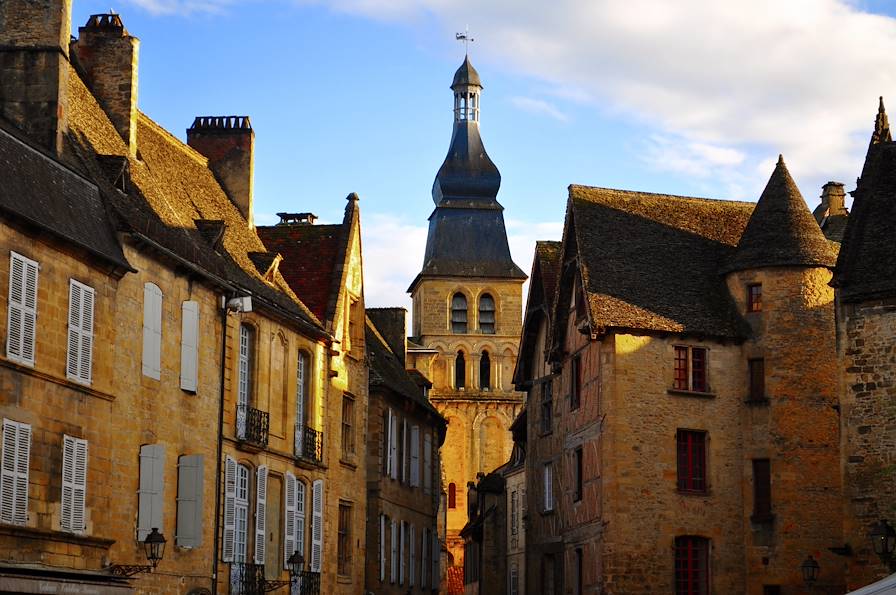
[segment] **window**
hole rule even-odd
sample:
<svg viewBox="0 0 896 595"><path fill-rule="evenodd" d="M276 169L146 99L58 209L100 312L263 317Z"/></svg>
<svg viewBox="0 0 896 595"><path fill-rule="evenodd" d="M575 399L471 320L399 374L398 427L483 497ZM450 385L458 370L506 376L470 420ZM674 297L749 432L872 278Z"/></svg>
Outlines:
<svg viewBox="0 0 896 595"><path fill-rule="evenodd" d="M400 476L400 483L406 483L409 479L408 458L409 454L408 447L408 425L406 420L402 418L401 425L401 441L399 446Z"/></svg>
<svg viewBox="0 0 896 595"><path fill-rule="evenodd" d="M459 390L463 390L465 385L465 371L466 367L464 355L462 351L458 351L455 361L455 388Z"/></svg>
<svg viewBox="0 0 896 595"><path fill-rule="evenodd" d="M491 364L489 355L487 351L483 351L480 358L480 364L479 368L480 378L480 388L485 391L489 390L491 382L490 381L490 376Z"/></svg>
<svg viewBox="0 0 896 595"><path fill-rule="evenodd" d="M410 485L413 487L420 487L420 429L418 425L411 426L410 439Z"/></svg>
<svg viewBox="0 0 896 595"><path fill-rule="evenodd" d="M12 360L29 365L34 365L35 357L37 289L39 266L37 262L24 257L14 252L10 252L10 268L8 314L7 357Z"/></svg>
<svg viewBox="0 0 896 595"><path fill-rule="evenodd" d="M570 409L575 410L579 408L581 403L582 371L581 366L581 357L577 355L571 358L571 376L570 399Z"/></svg>
<svg viewBox="0 0 896 595"><path fill-rule="evenodd" d="M430 494L432 490L432 435L428 432L424 433L423 446L424 459L423 462L423 486L425 494Z"/></svg>
<svg viewBox="0 0 896 595"><path fill-rule="evenodd" d="M349 458L355 454L355 439L353 431L354 409L354 398L344 393L342 401L342 457Z"/></svg>
<svg viewBox="0 0 896 595"><path fill-rule="evenodd" d="M297 551L304 559L305 501L305 484L296 478L291 472L287 471L285 477L285 493L284 508L285 508L283 565L284 569L288 569L287 558Z"/></svg>
<svg viewBox="0 0 896 595"><path fill-rule="evenodd" d="M519 526L519 493L517 490L513 490L510 494L510 511L511 515L510 524L510 531L512 538L512 547L517 547L517 538Z"/></svg>
<svg viewBox="0 0 896 595"><path fill-rule="evenodd" d="M386 531L387 517L381 513L379 516L379 579L381 583L385 582L386 556Z"/></svg>
<svg viewBox="0 0 896 595"><path fill-rule="evenodd" d="M704 348L675 346L674 377L673 389L678 390L700 392L708 392L706 359L708 351Z"/></svg>
<svg viewBox="0 0 896 595"><path fill-rule="evenodd" d="M511 563L509 571L508 584L508 593L511 595L519 595L519 576L518 567L516 563Z"/></svg>
<svg viewBox="0 0 896 595"><path fill-rule="evenodd" d="M248 518L249 476L250 471L246 466L239 464L228 455L225 460L225 487L222 560L226 562L246 563L247 548Z"/></svg>
<svg viewBox="0 0 896 595"><path fill-rule="evenodd" d="M676 595L709 595L709 541L705 538L693 536L683 536L675 538L675 581Z"/></svg>
<svg viewBox="0 0 896 595"><path fill-rule="evenodd" d="M480 297L479 306L479 320L480 332L484 334L494 334L496 326L495 321L495 303L493 297L489 294L484 294Z"/></svg>
<svg viewBox="0 0 896 595"><path fill-rule="evenodd" d="M255 328L242 323L239 328L238 376L237 395L236 430L238 439L246 438L246 424L251 392L253 387L253 370L255 343Z"/></svg>
<svg viewBox="0 0 896 595"><path fill-rule="evenodd" d="M452 298L451 313L451 328L453 333L462 334L467 332L467 301L465 296L461 293L455 293Z"/></svg>
<svg viewBox="0 0 896 595"><path fill-rule="evenodd" d="M456 509L456 484L452 482L448 486L448 509Z"/></svg>
<svg viewBox="0 0 896 595"><path fill-rule="evenodd" d="M781 595L782 591L780 585L763 585L763 595Z"/></svg>
<svg viewBox="0 0 896 595"><path fill-rule="evenodd" d="M390 581L393 585L398 577L398 521L392 520L390 529L391 543L391 553L390 576Z"/></svg>
<svg viewBox="0 0 896 595"><path fill-rule="evenodd" d="M759 522L770 521L772 518L770 459L754 459L752 462L753 470L754 492L754 507L752 520Z"/></svg>
<svg viewBox="0 0 896 595"><path fill-rule="evenodd" d="M548 377L541 385L542 392L541 407L541 433L548 433L552 431L552 410L553 406L552 387L552 379Z"/></svg>
<svg viewBox="0 0 896 595"><path fill-rule="evenodd" d="M27 523L28 513L28 489L31 436L32 430L29 424L18 422L4 418L2 426L2 458L0 464L0 522L21 525Z"/></svg>
<svg viewBox="0 0 896 595"><path fill-rule="evenodd" d="M706 493L706 461L705 448L706 432L683 430L679 429L676 437L677 445L677 489L684 492Z"/></svg>
<svg viewBox="0 0 896 595"><path fill-rule="evenodd" d="M545 463L543 470L543 479L544 501L544 511L547 512L554 510L554 503L552 479L553 471L551 463Z"/></svg>
<svg viewBox="0 0 896 595"><path fill-rule="evenodd" d="M160 444L147 444L140 447L140 456L138 502L138 532L137 539L142 542L154 527L163 530L164 486L164 461L165 457L164 446Z"/></svg>
<svg viewBox="0 0 896 595"><path fill-rule="evenodd" d="M574 450L575 464L574 471L575 473L575 482L574 501L581 501L583 494L583 448L580 446Z"/></svg>
<svg viewBox="0 0 896 595"><path fill-rule="evenodd" d="M400 533L399 537L400 541L399 550L399 584L404 586L405 579L406 561L405 551L406 553L407 533L407 525L406 521L401 521L400 526Z"/></svg>
<svg viewBox="0 0 896 595"><path fill-rule="evenodd" d="M62 481L62 489L60 503L60 526L62 530L75 533L81 533L86 529L85 522L85 507L87 480L87 466L88 444L86 440L64 435L63 440Z"/></svg>
<svg viewBox="0 0 896 595"><path fill-rule="evenodd" d="M409 586L412 587L415 585L417 560L416 555L416 527L412 523L409 528L409 564L408 568L409 580Z"/></svg>
<svg viewBox="0 0 896 595"><path fill-rule="evenodd" d="M422 530L421 543L421 557L420 580L420 587L425 590L428 586L429 560L429 554L431 545L430 541L429 528L425 526Z"/></svg>
<svg viewBox="0 0 896 595"><path fill-rule="evenodd" d="M142 363L143 375L160 380L160 371L162 324L162 304L163 296L160 288L154 284L147 282L144 286L143 339L143 350Z"/></svg>
<svg viewBox="0 0 896 595"><path fill-rule="evenodd" d="M751 284L747 286L747 312L760 312L762 309L762 284Z"/></svg>
<svg viewBox="0 0 896 595"><path fill-rule="evenodd" d="M308 408L307 398L309 394L310 379L309 366L310 358L307 353L300 351L297 358L296 387L296 415L294 433L294 453L298 456L304 455L304 441L305 427L307 424L307 412Z"/></svg>
<svg viewBox="0 0 896 595"><path fill-rule="evenodd" d="M765 387L764 359L758 358L748 360L749 370L749 401L760 402L766 400Z"/></svg>
<svg viewBox="0 0 896 595"><path fill-rule="evenodd" d="M557 582L555 556L552 554L546 554L542 561L542 585L541 592L545 595L555 595L555 585Z"/></svg>
<svg viewBox="0 0 896 595"><path fill-rule="evenodd" d="M398 479L398 460L397 415L390 409L385 412L384 417L385 428L384 437L384 471L385 475L393 479Z"/></svg>
<svg viewBox="0 0 896 595"><path fill-rule="evenodd" d="M311 555L310 570L313 572L321 572L322 565L323 543L323 513L324 491L324 484L323 480L319 479L313 482L312 487L312 525L311 532L312 536L311 545Z"/></svg>
<svg viewBox="0 0 896 595"><path fill-rule="evenodd" d="M579 547L574 550L574 574L575 586L574 591L575 595L583 595L584 591L584 574L583 551L583 547Z"/></svg>
<svg viewBox="0 0 896 595"><path fill-rule="evenodd" d="M197 301L183 301L182 306L181 362L180 386L184 391L196 392L198 385L198 347L199 325L199 306Z"/></svg>
<svg viewBox="0 0 896 595"><path fill-rule="evenodd" d="M350 503L340 502L339 507L338 530L337 553L337 574L346 576L351 574L351 529L352 507Z"/></svg>
<svg viewBox="0 0 896 595"><path fill-rule="evenodd" d="M255 521L254 550L254 563L264 565L266 558L266 545L267 541L266 524L267 515L266 511L267 491L267 484L268 468L262 465L257 468L256 473L256 498Z"/></svg>
<svg viewBox="0 0 896 595"><path fill-rule="evenodd" d="M177 510L175 539L177 547L188 548L196 548L202 544L203 490L203 481L204 459L203 455L185 455L178 458Z"/></svg>
<svg viewBox="0 0 896 595"><path fill-rule="evenodd" d="M94 313L95 289L70 279L67 359L67 377L77 382L90 385L92 379L92 356Z"/></svg>

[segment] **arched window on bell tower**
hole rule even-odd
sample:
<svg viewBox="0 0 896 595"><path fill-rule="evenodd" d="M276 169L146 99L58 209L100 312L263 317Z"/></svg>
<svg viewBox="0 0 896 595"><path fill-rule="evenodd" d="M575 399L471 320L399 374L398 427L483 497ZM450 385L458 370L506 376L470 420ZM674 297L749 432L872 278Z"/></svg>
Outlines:
<svg viewBox="0 0 896 595"><path fill-rule="evenodd" d="M455 362L455 388L459 389L463 389L465 385L465 373L466 369L464 352L458 350Z"/></svg>
<svg viewBox="0 0 896 595"><path fill-rule="evenodd" d="M486 293L481 296L479 302L479 328L481 333L486 334L494 334L496 329L495 316L495 303L494 299L490 294Z"/></svg>
<svg viewBox="0 0 896 595"><path fill-rule="evenodd" d="M490 376L491 366L489 354L487 351L483 351L480 358L480 388L484 390L490 389L491 382L490 381Z"/></svg>
<svg viewBox="0 0 896 595"><path fill-rule="evenodd" d="M466 296L459 292L453 295L451 305L451 328L453 333L462 334L467 332L467 303Z"/></svg>

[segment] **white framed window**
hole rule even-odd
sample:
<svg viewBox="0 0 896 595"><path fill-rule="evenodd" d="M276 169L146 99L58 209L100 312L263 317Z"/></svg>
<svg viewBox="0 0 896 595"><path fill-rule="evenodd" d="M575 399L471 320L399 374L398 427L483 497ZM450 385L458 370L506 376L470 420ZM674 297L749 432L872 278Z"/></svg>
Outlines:
<svg viewBox="0 0 896 595"><path fill-rule="evenodd" d="M236 418L236 434L238 439L245 439L248 410L252 388L253 380L252 376L255 344L255 329L247 324L241 324L239 328L238 365L237 405Z"/></svg>
<svg viewBox="0 0 896 595"><path fill-rule="evenodd" d="M420 587L425 590L429 585L427 580L428 568L428 561L430 545L430 539L428 526L422 529L421 548Z"/></svg>
<svg viewBox="0 0 896 595"><path fill-rule="evenodd" d="M284 503L285 507L283 568L288 569L287 560L294 552L298 552L304 559L305 503L305 484L289 471L286 475Z"/></svg>
<svg viewBox="0 0 896 595"><path fill-rule="evenodd" d="M306 424L308 388L310 384L309 363L309 356L303 351L299 351L297 358L296 387L296 416L294 430L294 453L298 456L302 456L304 448L304 429Z"/></svg>
<svg viewBox="0 0 896 595"><path fill-rule="evenodd" d="M23 525L28 521L28 489L31 435L32 431L30 424L18 422L4 418L2 428L2 458L0 458L0 522L5 523Z"/></svg>
<svg viewBox="0 0 896 595"><path fill-rule="evenodd" d="M82 533L86 528L85 509L86 499L88 444L86 440L64 435L63 440L62 483L60 506L60 526L62 530L75 533Z"/></svg>
<svg viewBox="0 0 896 595"><path fill-rule="evenodd" d="M91 384L92 378L92 356L95 294L93 288L70 279L68 327L67 367L67 378L83 384Z"/></svg>
<svg viewBox="0 0 896 595"><path fill-rule="evenodd" d="M267 539L266 532L266 516L267 486L268 468L265 466L259 466L256 471L256 499L255 522L254 557L255 564L263 565L265 562L266 546Z"/></svg>
<svg viewBox="0 0 896 595"><path fill-rule="evenodd" d="M236 467L236 477L234 499L235 523L233 554L233 560L236 562L245 562L247 558L248 528L249 493L249 485L250 471L248 467L238 464Z"/></svg>
<svg viewBox="0 0 896 595"><path fill-rule="evenodd" d="M190 392L196 392L198 387L198 353L199 331L199 305L197 301L183 301L182 306L181 360L181 370L180 383L181 389Z"/></svg>
<svg viewBox="0 0 896 595"><path fill-rule="evenodd" d="M161 360L162 314L163 295L160 288L151 282L146 282L144 286L143 346L142 366L143 375L160 380Z"/></svg>
<svg viewBox="0 0 896 595"><path fill-rule="evenodd" d="M36 319L37 313L37 291L39 264L15 252L10 252L9 298L8 305L7 357L14 361L33 366L35 362Z"/></svg>
<svg viewBox="0 0 896 595"><path fill-rule="evenodd" d="M147 444L140 447L140 463L139 474L137 540L143 542L153 527L163 531L164 486L164 461L165 457L164 446L160 444Z"/></svg>

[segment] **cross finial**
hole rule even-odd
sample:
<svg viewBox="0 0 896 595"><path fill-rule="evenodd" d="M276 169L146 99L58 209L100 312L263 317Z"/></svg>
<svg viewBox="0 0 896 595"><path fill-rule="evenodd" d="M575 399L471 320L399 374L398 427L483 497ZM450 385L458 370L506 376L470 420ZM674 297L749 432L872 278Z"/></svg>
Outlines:
<svg viewBox="0 0 896 595"><path fill-rule="evenodd" d="M460 41L461 39L464 43L465 49L465 55L468 55L469 43L476 41L469 33L469 26L467 25L463 33L456 33L456 40Z"/></svg>

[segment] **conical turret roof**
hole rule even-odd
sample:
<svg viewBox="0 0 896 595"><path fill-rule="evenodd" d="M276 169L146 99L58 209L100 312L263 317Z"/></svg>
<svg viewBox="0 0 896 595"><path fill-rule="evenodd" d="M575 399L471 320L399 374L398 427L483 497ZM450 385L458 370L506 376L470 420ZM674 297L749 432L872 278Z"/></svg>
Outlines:
<svg viewBox="0 0 896 595"><path fill-rule="evenodd" d="M756 268L782 266L834 266L836 256L821 231L784 163L783 157L779 156L776 166L753 212L736 250L724 272Z"/></svg>

